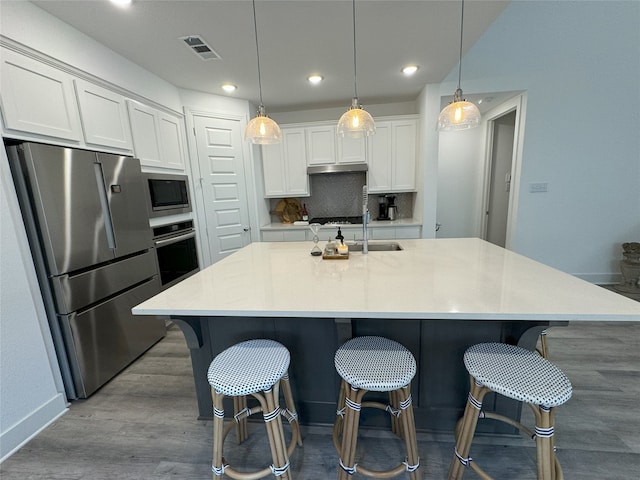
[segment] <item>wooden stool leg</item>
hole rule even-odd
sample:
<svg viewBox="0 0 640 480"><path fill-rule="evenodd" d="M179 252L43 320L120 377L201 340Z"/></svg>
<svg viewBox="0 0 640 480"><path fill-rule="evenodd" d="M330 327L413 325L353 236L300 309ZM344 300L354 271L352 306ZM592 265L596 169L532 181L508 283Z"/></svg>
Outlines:
<svg viewBox="0 0 640 480"><path fill-rule="evenodd" d="M391 429L394 434L402 438L403 438L402 424L395 415L391 412ZM396 390L394 390L389 392L389 405L392 410L397 411L400 409L400 402L398 398L398 394Z"/></svg>
<svg viewBox="0 0 640 480"><path fill-rule="evenodd" d="M362 398L367 390L359 390L350 386L345 381L345 415L343 423L343 430L339 461L340 465L338 469L338 480L347 480L350 474L348 472L354 473L356 468L355 465L355 458L359 421Z"/></svg>
<svg viewBox="0 0 640 480"><path fill-rule="evenodd" d="M553 408L546 407L541 405L536 412L536 420L535 431L536 435L537 457L538 480L556 480L556 467L554 447L554 439Z"/></svg>
<svg viewBox="0 0 640 480"><path fill-rule="evenodd" d="M291 387L289 380L288 372L281 378L280 384L281 384L287 410L288 410L291 417L291 422L298 422L298 416L294 400ZM297 444L302 447L302 438L299 429L292 429L292 434L296 435L297 431Z"/></svg>
<svg viewBox="0 0 640 480"><path fill-rule="evenodd" d="M409 474L410 480L420 480L420 461L417 448L417 443L414 414L412 406L411 389L410 384L400 389L395 391L396 397L399 401L399 407L401 411L399 419L405 442L407 454L407 463L406 467Z"/></svg>
<svg viewBox="0 0 640 480"><path fill-rule="evenodd" d="M333 431L333 441L335 449L339 455L341 451L341 444L340 435L342 432L344 420L345 402L345 388L348 388L348 385L343 378L341 381L336 412L336 417L334 422Z"/></svg>
<svg viewBox="0 0 640 480"><path fill-rule="evenodd" d="M289 459L287 453L287 448L284 437L284 433L281 420L280 409L278 404L279 390L279 381L269 390L262 392L262 395L253 394L260 402L263 409L263 415L273 459L272 472L283 480L291 480L289 468Z"/></svg>
<svg viewBox="0 0 640 480"><path fill-rule="evenodd" d="M233 397L234 409L234 417L236 421L236 431L237 443L240 444L248 438L248 434L247 417L245 413L247 409L247 401L246 396L237 396Z"/></svg>
<svg viewBox="0 0 640 480"><path fill-rule="evenodd" d="M215 389L212 389L212 399L214 411L213 426L213 437L212 470L215 476L219 477L223 475L224 471L223 461L222 457L224 437L224 410L223 401L224 395L215 391Z"/></svg>
<svg viewBox="0 0 640 480"><path fill-rule="evenodd" d="M465 466L468 465L469 460L468 456L482 405L482 401L489 389L481 386L476 383L475 379L471 375L470 380L470 390L463 418L459 436L457 440L454 455L450 467L448 475L448 480L460 480L463 475Z"/></svg>

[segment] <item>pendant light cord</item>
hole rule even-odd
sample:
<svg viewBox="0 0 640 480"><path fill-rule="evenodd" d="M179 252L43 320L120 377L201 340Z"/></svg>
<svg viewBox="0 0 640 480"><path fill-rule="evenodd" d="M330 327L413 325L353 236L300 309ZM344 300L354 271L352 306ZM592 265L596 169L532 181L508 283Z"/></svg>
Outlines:
<svg viewBox="0 0 640 480"><path fill-rule="evenodd" d="M461 77L462 56L463 48L463 33L464 11L464 0L462 0L461 17L460 40L459 63L459 72L458 85L458 89L460 89Z"/></svg>
<svg viewBox="0 0 640 480"><path fill-rule="evenodd" d="M254 30L256 47L257 63L257 67L258 73L260 105L261 107L263 104L262 94L261 81L260 63L259 50L258 41L257 24L256 17L255 0L252 1L253 8Z"/></svg>
<svg viewBox="0 0 640 480"><path fill-rule="evenodd" d="M358 99L357 88L357 80L356 57L356 33L355 10L355 0L352 0L352 8L353 30L353 47L354 69L354 97Z"/></svg>

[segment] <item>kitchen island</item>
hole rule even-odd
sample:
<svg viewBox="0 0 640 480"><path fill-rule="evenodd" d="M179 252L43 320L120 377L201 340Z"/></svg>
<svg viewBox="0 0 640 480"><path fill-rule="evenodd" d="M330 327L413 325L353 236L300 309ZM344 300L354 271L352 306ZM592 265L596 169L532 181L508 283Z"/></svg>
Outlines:
<svg viewBox="0 0 640 480"><path fill-rule="evenodd" d="M309 255L312 242L254 243L133 308L133 314L169 315L181 327L190 348L200 417L210 419L212 406L205 372L214 355L236 342L257 337L272 338L286 345L292 353L291 374L302 423L331 423L334 417L339 383L333 364L334 351L350 336L373 335L387 336L405 345L417 359L418 372L412 386L417 428L451 431L464 406L469 380L461 358L466 347L482 341L502 341L533 349L541 331L550 326L563 325L572 320L640 321L639 303L479 239L447 239L401 240L402 251L351 252L347 260L327 260ZM507 414L519 415L519 405L503 397L486 399L485 404ZM377 411L363 412L363 423L380 426L388 420ZM499 433L505 427L487 425Z"/></svg>

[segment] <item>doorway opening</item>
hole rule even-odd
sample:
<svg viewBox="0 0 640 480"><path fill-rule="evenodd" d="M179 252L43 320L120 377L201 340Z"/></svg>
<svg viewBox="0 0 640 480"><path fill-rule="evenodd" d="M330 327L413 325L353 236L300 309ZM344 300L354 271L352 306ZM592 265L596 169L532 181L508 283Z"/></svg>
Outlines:
<svg viewBox="0 0 640 480"><path fill-rule="evenodd" d="M486 117L487 127L486 131L484 181L484 190L481 216L482 238L497 245L508 249L512 248L516 220L522 146L524 127L524 118L523 111L525 98L524 94L516 97L487 112Z"/></svg>

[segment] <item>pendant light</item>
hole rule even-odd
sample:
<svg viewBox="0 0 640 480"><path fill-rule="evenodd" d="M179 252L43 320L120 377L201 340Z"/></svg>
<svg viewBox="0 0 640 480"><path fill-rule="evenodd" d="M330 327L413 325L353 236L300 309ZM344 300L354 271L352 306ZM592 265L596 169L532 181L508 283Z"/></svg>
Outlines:
<svg viewBox="0 0 640 480"><path fill-rule="evenodd" d="M342 137L348 137L357 138L371 135L375 133L375 124L371 115L363 109L358 100L356 74L356 35L355 12L355 0L352 0L353 14L353 47L354 69L354 95L350 109L341 116L337 128L337 134Z"/></svg>
<svg viewBox="0 0 640 480"><path fill-rule="evenodd" d="M453 101L446 107L441 112L438 119L438 129L441 131L453 131L473 128L479 126L481 115L478 107L474 104L462 98L463 93L460 87L462 56L463 22L464 20L464 0L462 2L460 45L458 86L455 92Z"/></svg>
<svg viewBox="0 0 640 480"><path fill-rule="evenodd" d="M263 104L262 95L260 66L256 15L255 4L255 0L253 0L253 10L254 28L256 47L258 76L259 88L260 104L257 112L257 116L248 123L245 130L245 140L257 144L275 144L282 142L282 135L281 130L277 123L266 115L265 109Z"/></svg>

